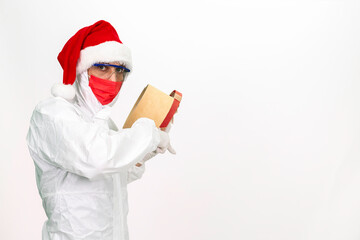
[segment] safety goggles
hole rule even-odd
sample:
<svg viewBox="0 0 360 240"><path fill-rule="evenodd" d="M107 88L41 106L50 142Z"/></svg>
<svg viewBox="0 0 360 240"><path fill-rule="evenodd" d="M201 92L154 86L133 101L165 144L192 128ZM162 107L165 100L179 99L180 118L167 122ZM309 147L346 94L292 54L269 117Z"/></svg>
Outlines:
<svg viewBox="0 0 360 240"><path fill-rule="evenodd" d="M131 71L127 68L123 66L105 63L95 63L91 68L92 73L96 76L100 78L106 79L110 79L113 74L115 73L116 79L118 81L124 81L126 72L127 73Z"/></svg>

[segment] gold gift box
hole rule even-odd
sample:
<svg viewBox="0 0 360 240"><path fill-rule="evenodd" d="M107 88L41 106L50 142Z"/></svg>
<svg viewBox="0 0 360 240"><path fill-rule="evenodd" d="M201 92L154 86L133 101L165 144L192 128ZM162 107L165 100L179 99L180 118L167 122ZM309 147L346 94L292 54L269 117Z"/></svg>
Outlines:
<svg viewBox="0 0 360 240"><path fill-rule="evenodd" d="M169 95L163 92L149 84L144 89L138 98L126 120L123 128L130 128L137 119L144 117L154 120L155 124L158 128L165 128L172 119L178 108L182 98L182 94L175 90Z"/></svg>

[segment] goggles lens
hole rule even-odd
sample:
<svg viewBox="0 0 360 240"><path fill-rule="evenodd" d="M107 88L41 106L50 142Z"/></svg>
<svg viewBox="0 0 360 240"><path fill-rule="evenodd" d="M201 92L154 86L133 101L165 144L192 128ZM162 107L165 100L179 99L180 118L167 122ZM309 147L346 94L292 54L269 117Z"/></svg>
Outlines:
<svg viewBox="0 0 360 240"><path fill-rule="evenodd" d="M123 66L110 64L104 63L97 63L92 66L92 70L95 75L100 78L106 79L110 79L113 74L115 73L117 82L118 81L123 81L126 73L129 72L130 72L130 70Z"/></svg>

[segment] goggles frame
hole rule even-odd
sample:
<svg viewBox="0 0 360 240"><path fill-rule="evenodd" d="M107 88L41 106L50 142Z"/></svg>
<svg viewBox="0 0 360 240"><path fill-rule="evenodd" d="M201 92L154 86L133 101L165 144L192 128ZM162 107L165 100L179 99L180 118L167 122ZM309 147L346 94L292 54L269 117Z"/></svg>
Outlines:
<svg viewBox="0 0 360 240"><path fill-rule="evenodd" d="M116 65L104 63L96 63L92 65L94 66L98 66L96 67L103 66L109 66L122 69L126 72L130 72L130 69L127 68L119 65Z"/></svg>

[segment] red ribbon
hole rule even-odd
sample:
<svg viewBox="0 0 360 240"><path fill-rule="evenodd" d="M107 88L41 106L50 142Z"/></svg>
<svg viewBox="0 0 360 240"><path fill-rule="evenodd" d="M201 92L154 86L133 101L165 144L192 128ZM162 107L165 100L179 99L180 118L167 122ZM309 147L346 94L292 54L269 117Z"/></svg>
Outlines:
<svg viewBox="0 0 360 240"><path fill-rule="evenodd" d="M160 128L166 128L176 112L179 106L182 96L183 95L179 92L175 90L169 95L173 97L174 97L173 103L167 115L164 120L160 126Z"/></svg>

